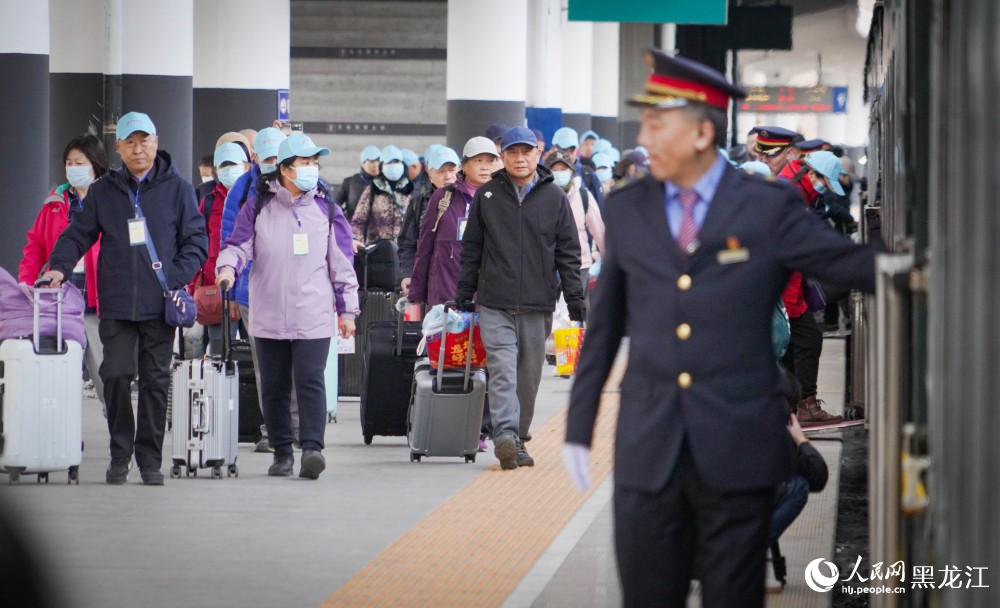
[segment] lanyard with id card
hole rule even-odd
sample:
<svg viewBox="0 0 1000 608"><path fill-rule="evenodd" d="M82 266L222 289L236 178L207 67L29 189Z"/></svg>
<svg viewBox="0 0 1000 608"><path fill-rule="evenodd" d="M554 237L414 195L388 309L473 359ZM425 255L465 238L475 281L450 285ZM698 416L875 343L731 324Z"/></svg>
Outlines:
<svg viewBox="0 0 1000 608"><path fill-rule="evenodd" d="M293 234L293 256L303 256L308 255L309 251L308 240L308 233L298 232ZM298 224L298 228L301 230L302 226L300 217L297 210L293 209L293 213Z"/></svg>
<svg viewBox="0 0 1000 608"><path fill-rule="evenodd" d="M145 245L147 240L147 235L146 222L139 206L139 190L141 183L137 187L134 204L135 217L128 220L128 226L129 242L131 246Z"/></svg>
<svg viewBox="0 0 1000 608"><path fill-rule="evenodd" d="M466 206L465 217L459 221L458 227L457 240L462 241L467 226L470 209L470 203L466 201Z"/></svg>

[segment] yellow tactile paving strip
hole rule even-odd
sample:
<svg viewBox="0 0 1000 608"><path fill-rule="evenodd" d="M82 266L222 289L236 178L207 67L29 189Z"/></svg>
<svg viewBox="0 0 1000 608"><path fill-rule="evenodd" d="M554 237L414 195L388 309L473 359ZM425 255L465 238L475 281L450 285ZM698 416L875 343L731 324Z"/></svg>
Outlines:
<svg viewBox="0 0 1000 608"><path fill-rule="evenodd" d="M592 492L578 493L564 469L561 454L565 425L565 410L561 410L533 434L529 447L536 464L533 468L501 471L498 463L485 471L380 554L322 603L321 608L341 606L438 607L455 606L485 608L502 604ZM619 404L617 390L625 365L619 364L608 384L597 423L591 455L592 488L599 485L612 470L613 438Z"/></svg>

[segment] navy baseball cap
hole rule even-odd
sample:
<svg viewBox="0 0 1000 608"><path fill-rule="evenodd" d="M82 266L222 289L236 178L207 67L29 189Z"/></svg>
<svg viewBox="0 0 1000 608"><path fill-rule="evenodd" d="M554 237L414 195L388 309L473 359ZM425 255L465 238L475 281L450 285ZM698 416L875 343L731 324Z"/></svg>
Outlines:
<svg viewBox="0 0 1000 608"><path fill-rule="evenodd" d="M525 127L514 127L507 130L502 137L501 150L504 151L514 145L521 144L529 145L533 147L537 147L537 140L533 132L529 129Z"/></svg>
<svg viewBox="0 0 1000 608"><path fill-rule="evenodd" d="M497 123L491 125L487 128L485 136L489 139L494 142L499 139L511 128L504 123Z"/></svg>

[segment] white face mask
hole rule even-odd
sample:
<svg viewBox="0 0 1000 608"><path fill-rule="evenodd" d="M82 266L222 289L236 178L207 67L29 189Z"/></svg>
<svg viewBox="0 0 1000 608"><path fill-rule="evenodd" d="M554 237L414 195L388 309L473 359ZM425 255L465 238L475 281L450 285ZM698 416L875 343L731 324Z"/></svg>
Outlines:
<svg viewBox="0 0 1000 608"><path fill-rule="evenodd" d="M203 184L209 182L213 180L213 178L210 174L206 176L201 176L201 181Z"/></svg>
<svg viewBox="0 0 1000 608"><path fill-rule="evenodd" d="M561 170L559 171L552 171L554 181L559 187L564 188L568 185L572 176L572 171L568 170Z"/></svg>
<svg viewBox="0 0 1000 608"><path fill-rule="evenodd" d="M237 164L219 168L217 171L219 177L219 181L227 188L231 188L237 179L245 173L244 166Z"/></svg>
<svg viewBox="0 0 1000 608"><path fill-rule="evenodd" d="M66 171L67 181L75 188L87 188L93 181L92 167L88 165L78 165L76 166L66 166Z"/></svg>

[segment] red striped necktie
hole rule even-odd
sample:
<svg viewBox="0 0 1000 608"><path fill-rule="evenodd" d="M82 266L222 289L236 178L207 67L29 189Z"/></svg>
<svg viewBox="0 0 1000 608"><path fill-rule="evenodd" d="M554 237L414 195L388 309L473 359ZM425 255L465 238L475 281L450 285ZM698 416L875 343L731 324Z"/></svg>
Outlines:
<svg viewBox="0 0 1000 608"><path fill-rule="evenodd" d="M698 192L692 189L678 191L677 199L682 208L683 214L678 234L677 243L681 250L686 251L696 238L698 231L693 212L694 206L700 199Z"/></svg>

